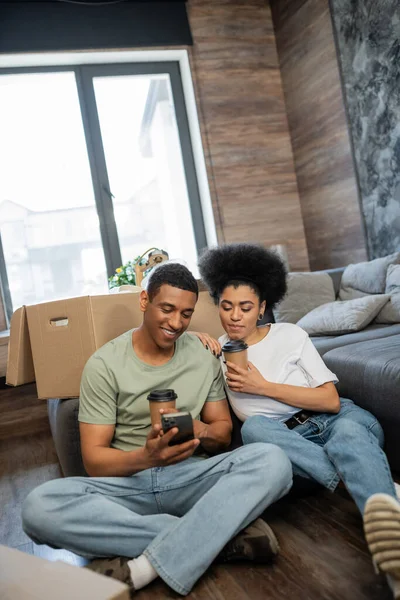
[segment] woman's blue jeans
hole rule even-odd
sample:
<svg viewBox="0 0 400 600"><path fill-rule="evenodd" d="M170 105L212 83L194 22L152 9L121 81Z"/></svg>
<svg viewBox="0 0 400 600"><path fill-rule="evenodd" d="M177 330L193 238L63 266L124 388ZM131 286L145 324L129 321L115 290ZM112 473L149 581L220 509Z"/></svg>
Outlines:
<svg viewBox="0 0 400 600"><path fill-rule="evenodd" d="M289 459L281 449L269 444L253 444L208 459L192 458L175 465L148 469L130 477L98 478L75 477L50 481L40 486L30 493L23 506L23 526L26 533L37 542L69 550L87 557L117 556L136 557L144 553L158 573L171 588L183 595L188 594L195 583L230 539L257 517L270 505L288 492L292 484L292 469Z"/></svg>
<svg viewBox="0 0 400 600"><path fill-rule="evenodd" d="M341 398L341 408L338 414L322 413L314 415L307 421L291 430L282 422L263 416L252 416L245 421L241 431L244 444L263 442L275 444L285 451L292 463L294 475L299 475L316 481L333 492L341 479L363 515L366 500L374 493L386 493L396 498L395 488L386 456L382 449L384 441L383 430L374 416L367 411L355 405L351 400Z"/></svg>

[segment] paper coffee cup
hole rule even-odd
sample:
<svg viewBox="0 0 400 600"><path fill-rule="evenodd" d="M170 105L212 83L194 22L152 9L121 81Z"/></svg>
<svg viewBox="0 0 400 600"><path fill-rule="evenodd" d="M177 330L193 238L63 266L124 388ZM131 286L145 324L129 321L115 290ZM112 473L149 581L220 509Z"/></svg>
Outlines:
<svg viewBox="0 0 400 600"><path fill-rule="evenodd" d="M230 340L226 342L222 348L224 355L225 360L233 363L244 369L248 369L248 358L247 353L248 345L242 340ZM227 365L227 369L229 373L229 368Z"/></svg>
<svg viewBox="0 0 400 600"><path fill-rule="evenodd" d="M156 424L161 424L161 418L160 409L170 409L176 407L176 403L177 395L173 389L163 389L161 390L153 390L147 397L149 402L151 421L152 427Z"/></svg>

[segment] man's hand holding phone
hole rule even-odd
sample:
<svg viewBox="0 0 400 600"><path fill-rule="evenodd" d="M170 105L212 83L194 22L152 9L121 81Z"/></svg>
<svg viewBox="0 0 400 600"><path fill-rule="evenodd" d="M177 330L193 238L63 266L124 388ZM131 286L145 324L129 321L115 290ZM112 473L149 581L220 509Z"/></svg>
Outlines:
<svg viewBox="0 0 400 600"><path fill-rule="evenodd" d="M190 440L194 439L193 420L189 412L181 412L174 410L173 412L163 411L161 415L161 423L163 434L167 433L171 428L178 428L178 431L169 443L169 445L174 445L181 444Z"/></svg>
<svg viewBox="0 0 400 600"><path fill-rule="evenodd" d="M166 466L178 463L190 457L200 443L198 439L191 439L187 442L171 444L174 438L179 432L179 427L173 427L165 433L162 432L161 425L155 425L151 430L147 438L144 450L147 456L150 467L161 466Z"/></svg>
<svg viewBox="0 0 400 600"><path fill-rule="evenodd" d="M197 419L192 419L193 434L195 438L200 440L204 437L207 437L207 433L208 427L205 423ZM172 409L160 409L160 413L162 417L166 414L179 414L178 409Z"/></svg>

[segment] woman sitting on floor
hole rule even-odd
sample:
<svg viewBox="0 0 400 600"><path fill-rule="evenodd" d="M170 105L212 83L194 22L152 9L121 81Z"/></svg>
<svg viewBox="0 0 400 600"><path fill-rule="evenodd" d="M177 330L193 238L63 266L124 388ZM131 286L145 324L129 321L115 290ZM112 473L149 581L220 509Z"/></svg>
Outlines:
<svg viewBox="0 0 400 600"><path fill-rule="evenodd" d="M374 416L348 399L339 397L334 384L336 377L325 365L306 332L296 325L287 323L259 325L266 308L272 309L283 297L286 291L286 271L278 255L260 246L251 244L231 244L209 250L202 256L199 265L201 275L219 309L220 318L226 333L217 342L205 334L197 334L218 355L221 351L221 346L229 340L244 340L248 346L248 368L244 369L229 362L223 365L229 400L235 413L244 424L241 431L244 444L263 442L279 445L287 454L292 462L294 474L316 481L333 492L341 479L363 516L365 534L376 567L386 574L396 597L400 597L400 507L386 456L382 449L384 440L382 428Z"/></svg>

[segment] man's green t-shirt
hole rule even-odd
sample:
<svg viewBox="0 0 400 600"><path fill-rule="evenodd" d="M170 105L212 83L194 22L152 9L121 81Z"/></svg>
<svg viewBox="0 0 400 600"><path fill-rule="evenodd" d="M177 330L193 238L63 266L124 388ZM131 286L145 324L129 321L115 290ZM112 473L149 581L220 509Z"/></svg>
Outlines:
<svg viewBox="0 0 400 600"><path fill-rule="evenodd" d="M171 388L177 393L176 408L181 411L189 411L194 419L199 417L205 402L222 400L226 397L220 363L202 344L196 336L185 333L176 341L174 356L162 366L152 366L145 363L137 357L132 344L132 329L117 338L107 343L93 354L85 365L81 382L79 412L79 421L92 424L115 424L115 431L111 447L127 451L143 447L150 429L150 412L147 397L151 390Z"/></svg>

